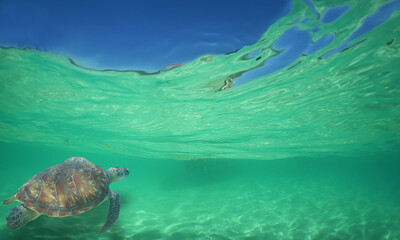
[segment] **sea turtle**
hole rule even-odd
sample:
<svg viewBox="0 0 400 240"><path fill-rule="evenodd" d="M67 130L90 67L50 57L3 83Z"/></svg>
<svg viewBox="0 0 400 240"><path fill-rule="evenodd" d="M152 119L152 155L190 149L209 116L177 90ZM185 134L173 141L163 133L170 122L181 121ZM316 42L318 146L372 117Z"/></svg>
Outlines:
<svg viewBox="0 0 400 240"><path fill-rule="evenodd" d="M113 182L122 180L129 175L129 169L121 167L116 167L105 170L82 157L72 157L67 159L62 163L58 164L38 173L24 183L14 195L3 202L4 205L17 201L23 203L11 209L7 219L7 226L12 229L18 229L43 214L52 217L62 217L76 215L87 211L97 206L107 199L110 199L109 209L107 219L99 234L103 233L111 227L119 216L120 204L119 194L109 189L109 184Z"/></svg>

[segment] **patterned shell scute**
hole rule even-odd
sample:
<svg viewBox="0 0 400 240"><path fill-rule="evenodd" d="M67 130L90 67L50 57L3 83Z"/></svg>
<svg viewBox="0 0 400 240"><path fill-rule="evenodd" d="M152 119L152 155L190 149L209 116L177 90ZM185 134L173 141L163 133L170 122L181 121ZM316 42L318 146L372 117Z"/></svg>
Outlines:
<svg viewBox="0 0 400 240"><path fill-rule="evenodd" d="M59 217L75 215L89 210L101 203L108 194L109 181L104 170L100 167L83 158L70 158L64 162L49 168L37 174L30 179L20 188L16 194L18 201L22 202L25 206L34 210L39 213L54 217Z"/></svg>

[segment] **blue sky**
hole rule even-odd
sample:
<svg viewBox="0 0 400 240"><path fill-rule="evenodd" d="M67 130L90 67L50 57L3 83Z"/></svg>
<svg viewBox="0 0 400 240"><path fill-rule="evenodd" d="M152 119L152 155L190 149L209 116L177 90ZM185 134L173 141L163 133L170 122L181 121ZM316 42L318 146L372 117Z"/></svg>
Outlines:
<svg viewBox="0 0 400 240"><path fill-rule="evenodd" d="M57 53L73 58L78 64L98 69L127 69L144 70L150 72L157 71L163 67L170 64L190 61L204 54L222 54L255 43L271 24L283 16L289 13L292 3L288 0L250 0L246 1L236 0L205 0L199 1L183 0L163 1L159 0L133 1L78 1L72 0L68 1L40 0L32 1L10 0L0 0L0 45L5 46L38 48Z"/></svg>

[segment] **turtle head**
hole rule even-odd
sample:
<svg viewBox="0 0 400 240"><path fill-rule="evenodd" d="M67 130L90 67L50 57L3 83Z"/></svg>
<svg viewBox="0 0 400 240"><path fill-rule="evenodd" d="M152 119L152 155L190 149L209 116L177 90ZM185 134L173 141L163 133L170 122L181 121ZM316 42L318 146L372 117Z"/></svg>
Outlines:
<svg viewBox="0 0 400 240"><path fill-rule="evenodd" d="M106 171L109 178L110 179L110 183L113 182L120 181L124 179L128 176L130 172L129 169L122 167L114 167L112 168L106 170Z"/></svg>

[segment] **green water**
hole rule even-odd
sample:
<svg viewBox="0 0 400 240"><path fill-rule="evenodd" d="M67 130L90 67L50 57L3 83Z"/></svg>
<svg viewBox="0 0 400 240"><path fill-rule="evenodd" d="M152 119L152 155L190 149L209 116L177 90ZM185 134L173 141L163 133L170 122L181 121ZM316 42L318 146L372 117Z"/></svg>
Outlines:
<svg viewBox="0 0 400 240"><path fill-rule="evenodd" d="M395 11L385 22L350 42L358 44L324 58L325 54L336 48L359 28L365 18L389 1L314 1L315 10L321 15L330 7L348 5L349 9L336 21L324 24L318 21L310 6L300 1L294 1L292 12L270 27L257 43L228 55L207 55L172 70L152 74L138 71L100 71L77 66L64 56L28 49L0 48L0 164L1 200L11 196L31 176L72 156L83 156L104 168L123 165L133 172L128 178L110 186L121 196L121 210L119 219L111 229L102 235L96 235L107 218L107 202L85 214L64 218L41 217L14 232L4 225L11 206L0 206L0 239L400 239L400 60L400 11ZM256 77L251 81L220 91L228 79L238 80L268 66L268 60L280 54L270 47L282 34L293 26L309 31L315 42L328 32L336 37L329 45L309 55L303 55L288 66L272 73ZM308 23L292 22L309 17ZM250 53L262 49L255 57ZM317 32L311 31L316 27L321 29Z"/></svg>

